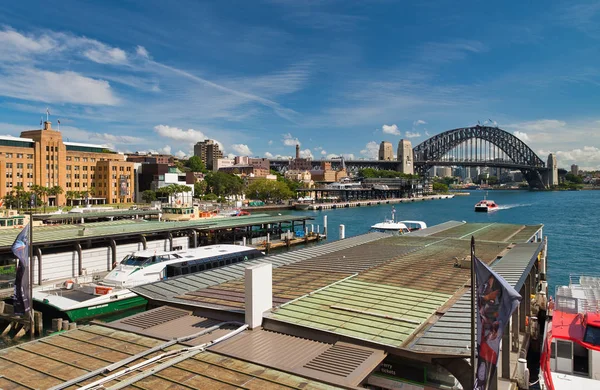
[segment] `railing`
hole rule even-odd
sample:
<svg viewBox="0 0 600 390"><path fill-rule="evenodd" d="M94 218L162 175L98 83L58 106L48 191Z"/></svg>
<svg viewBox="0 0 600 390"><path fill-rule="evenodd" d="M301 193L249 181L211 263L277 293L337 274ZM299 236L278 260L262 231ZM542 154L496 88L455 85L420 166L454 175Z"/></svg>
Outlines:
<svg viewBox="0 0 600 390"><path fill-rule="evenodd" d="M569 276L569 286L557 286L555 295L556 299L556 310L572 313L600 312L600 276L582 275L572 275Z"/></svg>

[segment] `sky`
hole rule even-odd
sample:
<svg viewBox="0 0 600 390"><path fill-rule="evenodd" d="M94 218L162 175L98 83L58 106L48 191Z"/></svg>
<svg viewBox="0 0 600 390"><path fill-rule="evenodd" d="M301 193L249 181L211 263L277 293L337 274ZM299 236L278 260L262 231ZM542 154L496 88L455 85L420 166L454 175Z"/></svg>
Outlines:
<svg viewBox="0 0 600 390"><path fill-rule="evenodd" d="M489 121L525 141L545 161L549 152L556 153L560 167L568 168L573 162L586 169L600 169L600 2L521 2L449 1L335 0L178 1L131 0L113 1L47 0L0 1L0 134L18 136L22 130L37 128L48 107L54 129L59 119L64 140L108 145L121 152L152 151L183 156L193 154L193 144L207 138L218 140L226 154L278 158L292 156L297 142L304 157L375 158L380 141L397 142L404 138L416 145L436 133Z"/></svg>

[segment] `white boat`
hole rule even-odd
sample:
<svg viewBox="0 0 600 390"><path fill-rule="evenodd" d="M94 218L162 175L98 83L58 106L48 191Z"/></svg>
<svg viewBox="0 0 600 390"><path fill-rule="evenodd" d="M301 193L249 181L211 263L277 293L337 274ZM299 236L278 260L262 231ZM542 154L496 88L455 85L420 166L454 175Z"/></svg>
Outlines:
<svg viewBox="0 0 600 390"><path fill-rule="evenodd" d="M73 321L94 317L142 306L146 304L146 300L132 292L129 288L166 279L172 277L199 272L232 264L263 256L264 254L254 248L236 245L213 245L198 248L178 251L164 251L146 250L135 252L127 256L107 275L101 280L95 283L91 283L84 278L68 281L60 285L54 285L34 290L34 301L64 313Z"/></svg>
<svg viewBox="0 0 600 390"><path fill-rule="evenodd" d="M540 380L541 388L550 390L593 389L600 389L600 277L584 276L571 276L569 285L556 288L555 302L548 302L548 317L543 343L543 349L540 362Z"/></svg>
<svg viewBox="0 0 600 390"><path fill-rule="evenodd" d="M392 212L392 218L384 220L384 221L371 226L370 231L379 232L390 233L396 235L400 235L409 233L416 230L426 229L427 227L426 223L422 221L417 221L411 220L401 221L395 222L395 210L393 207Z"/></svg>
<svg viewBox="0 0 600 390"><path fill-rule="evenodd" d="M474 207L475 212L489 212L493 211L498 210L499 207L495 201L487 199L487 192L483 200L479 201Z"/></svg>

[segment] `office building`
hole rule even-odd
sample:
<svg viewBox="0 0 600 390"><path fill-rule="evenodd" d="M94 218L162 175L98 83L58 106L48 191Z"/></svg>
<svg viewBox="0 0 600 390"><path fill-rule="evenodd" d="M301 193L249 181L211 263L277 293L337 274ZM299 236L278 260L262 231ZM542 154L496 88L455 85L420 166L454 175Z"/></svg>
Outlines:
<svg viewBox="0 0 600 390"><path fill-rule="evenodd" d="M579 171L579 169L578 165L574 164L572 164L571 167L571 173L574 175L578 175Z"/></svg>
<svg viewBox="0 0 600 390"><path fill-rule="evenodd" d="M71 142L63 142L62 132L52 129L51 122L45 121L43 129L22 131L20 137L0 136L0 197L4 197L16 187L21 187L26 191L31 190L33 184L49 188L60 185L64 193L45 197L49 205L65 205L67 195L75 192L87 194L88 200L93 198L93 203L127 203L132 201L134 190L133 171L133 163L125 161L124 155L112 151L101 145Z"/></svg>
<svg viewBox="0 0 600 390"><path fill-rule="evenodd" d="M218 143L213 140L207 139L208 140L198 142L194 146L194 155L200 158L205 165L207 169L212 170L215 163L218 159L223 158L223 153L220 149Z"/></svg>

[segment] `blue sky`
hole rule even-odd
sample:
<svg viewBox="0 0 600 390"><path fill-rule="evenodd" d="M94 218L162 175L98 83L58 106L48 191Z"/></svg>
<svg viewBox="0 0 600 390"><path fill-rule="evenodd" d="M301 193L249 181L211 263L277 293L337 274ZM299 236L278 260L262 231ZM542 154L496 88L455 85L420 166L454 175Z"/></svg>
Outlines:
<svg viewBox="0 0 600 390"><path fill-rule="evenodd" d="M490 119L525 141L545 160L549 152L557 153L560 167L576 162L582 167L600 168L600 2L513 2L397 1L288 0L203 2L197 1L22 1L0 2L0 134L18 135L21 130L39 127L40 118L49 106L53 125L60 118L63 135L71 141L107 144L121 151L161 151L179 155L190 154L193 143L208 137L220 141L226 153L273 157L293 155L295 142L300 142L303 155L316 158L344 154L354 158L373 157L381 140L396 141L408 137L415 145L436 133Z"/></svg>

